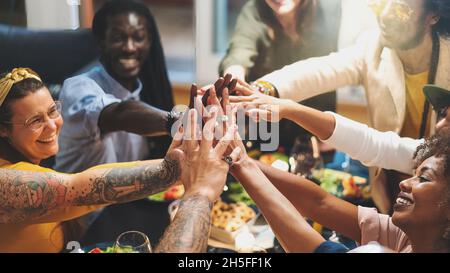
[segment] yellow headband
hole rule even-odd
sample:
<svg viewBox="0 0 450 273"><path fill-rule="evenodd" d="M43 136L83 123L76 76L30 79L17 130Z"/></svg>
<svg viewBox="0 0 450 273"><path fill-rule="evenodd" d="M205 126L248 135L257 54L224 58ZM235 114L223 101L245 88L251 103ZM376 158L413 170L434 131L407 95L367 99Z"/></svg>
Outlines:
<svg viewBox="0 0 450 273"><path fill-rule="evenodd" d="M43 82L42 81L36 72L28 68L14 68L11 72L7 74L4 78L0 79L0 106L2 105L5 99L9 93L13 85L23 80L31 78L35 79L41 82Z"/></svg>

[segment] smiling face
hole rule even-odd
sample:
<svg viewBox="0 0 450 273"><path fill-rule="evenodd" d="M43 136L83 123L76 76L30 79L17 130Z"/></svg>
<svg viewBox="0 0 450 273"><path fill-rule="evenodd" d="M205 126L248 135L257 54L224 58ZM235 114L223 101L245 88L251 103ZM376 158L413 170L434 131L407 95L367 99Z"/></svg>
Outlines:
<svg viewBox="0 0 450 273"><path fill-rule="evenodd" d="M7 138L9 142L15 149L26 157L32 163L37 164L44 159L54 155L58 152L58 137L63 121L62 117L59 114L54 120L48 117L49 114L53 116L52 112L55 108L55 102L51 96L47 88L44 87L22 98L11 102L10 106L10 110L12 114L10 128L3 126L0 133L2 137ZM44 116L45 124L40 129L34 130L25 124L36 120Z"/></svg>
<svg viewBox="0 0 450 273"><path fill-rule="evenodd" d="M385 4L380 9L377 17L381 32L381 41L383 45L392 49L408 50L417 47L423 40L426 34L431 32L432 25L436 23L433 13L426 12L425 7L425 0L378 0Z"/></svg>
<svg viewBox="0 0 450 273"><path fill-rule="evenodd" d="M265 0L266 2L276 15L281 16L292 12L296 10L299 5L303 0Z"/></svg>
<svg viewBox="0 0 450 273"><path fill-rule="evenodd" d="M424 161L416 170L416 176L401 182L400 187L401 190L394 206L394 212L392 218L393 223L405 231L407 231L412 228L423 228L424 232L429 228L435 228L447 225L447 218L450 214L450 210L447 202L448 196L448 185L447 178L444 173L445 156L438 157L432 156Z"/></svg>
<svg viewBox="0 0 450 273"><path fill-rule="evenodd" d="M146 18L133 12L126 12L126 13L110 16L107 21L107 27L104 38L100 43L102 54L102 62L107 70L114 78L125 86L130 82L134 84L138 76L142 66L148 56L151 44L147 24Z"/></svg>

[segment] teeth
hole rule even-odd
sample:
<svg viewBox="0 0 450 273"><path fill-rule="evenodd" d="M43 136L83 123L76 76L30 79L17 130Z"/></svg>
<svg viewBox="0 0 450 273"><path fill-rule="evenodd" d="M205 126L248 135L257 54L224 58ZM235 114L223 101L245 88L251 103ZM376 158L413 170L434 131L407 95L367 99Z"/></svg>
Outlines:
<svg viewBox="0 0 450 273"><path fill-rule="evenodd" d="M41 139L37 141L44 142L53 142L51 141L55 140L55 136L45 139Z"/></svg>
<svg viewBox="0 0 450 273"><path fill-rule="evenodd" d="M399 197L396 199L396 203L398 204L405 205L412 205L412 202L406 199Z"/></svg>

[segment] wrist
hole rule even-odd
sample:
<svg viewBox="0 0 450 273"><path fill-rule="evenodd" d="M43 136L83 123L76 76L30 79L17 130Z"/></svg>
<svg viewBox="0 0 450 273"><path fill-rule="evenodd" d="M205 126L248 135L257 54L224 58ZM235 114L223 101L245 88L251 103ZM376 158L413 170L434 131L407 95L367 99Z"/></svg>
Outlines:
<svg viewBox="0 0 450 273"><path fill-rule="evenodd" d="M166 129L169 134L171 134L174 123L179 120L183 113L175 110L173 110L169 112L166 112L165 119L166 125Z"/></svg>
<svg viewBox="0 0 450 273"><path fill-rule="evenodd" d="M271 96L274 96L274 98L277 94L276 88L269 82L262 80L257 80L251 84L252 88L260 93Z"/></svg>
<svg viewBox="0 0 450 273"><path fill-rule="evenodd" d="M208 201L212 203L218 199L218 196L213 189L207 186L202 186L204 187L193 189L195 188L189 189L187 189L184 195L184 198L189 198L193 196L197 196L202 197L208 200Z"/></svg>
<svg viewBox="0 0 450 273"><path fill-rule="evenodd" d="M256 162L247 156L246 158L232 165L231 169L230 167L230 171L233 175L240 176L247 175L251 175L254 170L258 169Z"/></svg>
<svg viewBox="0 0 450 273"><path fill-rule="evenodd" d="M209 208L211 209L213 205L213 202L207 197L201 194L195 193L188 193L186 192L180 201L183 202L183 203L195 201L197 207L199 204L199 202L203 203L203 202L208 204Z"/></svg>

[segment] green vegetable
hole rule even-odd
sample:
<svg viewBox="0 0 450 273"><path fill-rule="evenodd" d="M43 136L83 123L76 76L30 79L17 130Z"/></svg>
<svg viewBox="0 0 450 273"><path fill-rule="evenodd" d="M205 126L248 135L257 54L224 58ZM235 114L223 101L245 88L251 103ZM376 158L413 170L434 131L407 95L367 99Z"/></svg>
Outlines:
<svg viewBox="0 0 450 273"><path fill-rule="evenodd" d="M337 176L333 171L326 169L321 173L321 175L314 178L318 179L321 182L320 187L322 188L329 193L334 195L337 196L339 195L339 187L342 183L342 179Z"/></svg>
<svg viewBox="0 0 450 273"><path fill-rule="evenodd" d="M249 206L251 205L255 205L255 203L248 194L239 182L230 182L228 185L229 190L228 191L228 198L232 201L237 203L238 202L242 202Z"/></svg>
<svg viewBox="0 0 450 273"><path fill-rule="evenodd" d="M155 201L162 201L166 200L164 198L165 191L159 193L149 196L148 195L148 199Z"/></svg>
<svg viewBox="0 0 450 273"><path fill-rule="evenodd" d="M113 245L112 247L108 247L104 250L102 250L102 253L135 253L135 252L131 246L120 247L116 247L116 249Z"/></svg>

